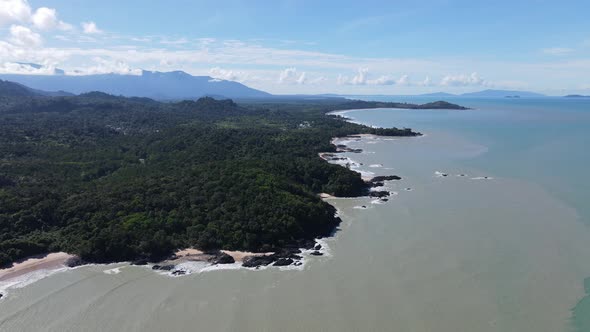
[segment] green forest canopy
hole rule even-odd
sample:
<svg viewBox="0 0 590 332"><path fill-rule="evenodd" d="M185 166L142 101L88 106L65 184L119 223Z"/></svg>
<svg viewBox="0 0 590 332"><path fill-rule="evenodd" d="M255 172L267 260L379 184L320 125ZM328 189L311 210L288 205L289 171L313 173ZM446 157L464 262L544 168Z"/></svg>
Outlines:
<svg viewBox="0 0 590 332"><path fill-rule="evenodd" d="M366 185L357 173L325 162L318 157L319 152L335 151L330 142L332 137L361 133L410 136L416 134L408 129L378 129L351 123L324 113L338 109L384 107L382 103L332 101L328 102L253 103L240 106L230 100L215 100L211 98L171 103L163 103L144 98L124 98L96 92L73 97L0 97L0 265L5 265L28 256L53 251L64 251L77 254L87 261L98 262L122 261L143 258L158 260L178 248L193 246L204 249L220 248L266 251L328 234L340 223L333 207L318 198L317 193L325 192L339 196L358 196L364 193Z"/></svg>

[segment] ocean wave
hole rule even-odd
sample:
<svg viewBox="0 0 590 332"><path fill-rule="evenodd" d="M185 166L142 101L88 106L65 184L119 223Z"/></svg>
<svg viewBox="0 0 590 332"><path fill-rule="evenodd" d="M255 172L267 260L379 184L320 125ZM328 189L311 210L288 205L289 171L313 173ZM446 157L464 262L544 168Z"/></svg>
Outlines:
<svg viewBox="0 0 590 332"><path fill-rule="evenodd" d="M37 270L17 277L9 280L0 282L0 294L3 294L3 298L8 294L11 289L17 289L22 288L41 280L54 274L61 272L67 271L69 268L64 267L57 269Z"/></svg>

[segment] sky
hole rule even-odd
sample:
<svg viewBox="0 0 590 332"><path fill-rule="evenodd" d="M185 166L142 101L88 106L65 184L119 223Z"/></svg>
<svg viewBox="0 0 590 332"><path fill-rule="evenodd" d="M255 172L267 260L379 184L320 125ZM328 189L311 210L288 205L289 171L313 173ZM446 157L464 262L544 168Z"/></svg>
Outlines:
<svg viewBox="0 0 590 332"><path fill-rule="evenodd" d="M111 73L138 75L143 70L165 71L182 70L192 74L236 81L276 94L328 93L352 94L416 94L442 91L456 93L493 89L529 90L554 95L590 92L590 1L517 1L432 0L424 1L333 1L281 0L269 1L107 0L0 0L0 73L54 74L56 67L65 70L68 75ZM36 63L42 67L31 67L22 63Z"/></svg>

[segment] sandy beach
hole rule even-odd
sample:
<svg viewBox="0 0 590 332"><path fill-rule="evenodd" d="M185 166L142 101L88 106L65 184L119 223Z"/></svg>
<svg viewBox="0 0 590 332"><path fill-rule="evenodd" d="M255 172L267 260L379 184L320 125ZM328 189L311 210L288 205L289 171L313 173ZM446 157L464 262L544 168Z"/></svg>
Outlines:
<svg viewBox="0 0 590 332"><path fill-rule="evenodd" d="M64 252L58 252L56 253L51 253L44 256L34 257L30 258L18 263L14 263L12 267L0 270L0 281L5 281L25 275L25 274L40 270L47 270L58 269L64 267L64 263L70 258L75 256Z"/></svg>

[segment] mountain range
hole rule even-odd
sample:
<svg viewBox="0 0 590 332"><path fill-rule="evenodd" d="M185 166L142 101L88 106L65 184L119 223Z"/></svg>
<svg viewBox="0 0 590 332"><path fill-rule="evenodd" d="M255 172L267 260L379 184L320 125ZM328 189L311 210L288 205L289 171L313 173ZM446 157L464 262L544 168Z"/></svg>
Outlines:
<svg viewBox="0 0 590 332"><path fill-rule="evenodd" d="M420 96L429 97L465 97L488 98L497 98L516 97L533 98L544 97L548 97L542 94L526 91L502 90L495 90L487 89L489 90L459 94L453 94L442 92L425 94L421 94Z"/></svg>
<svg viewBox="0 0 590 332"><path fill-rule="evenodd" d="M211 96L229 98L261 98L270 97L271 94L251 88L237 82L217 79L207 76L194 76L182 71L162 72L142 71L140 75L105 74L93 75L65 75L61 74L47 75L0 74L0 79L16 82L36 90L50 91L57 90L78 94L93 91L99 91L115 95L142 97L162 100L171 99L193 99L205 96Z"/></svg>

